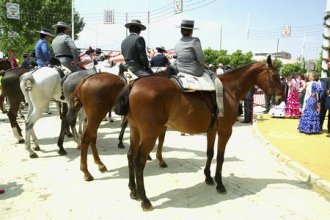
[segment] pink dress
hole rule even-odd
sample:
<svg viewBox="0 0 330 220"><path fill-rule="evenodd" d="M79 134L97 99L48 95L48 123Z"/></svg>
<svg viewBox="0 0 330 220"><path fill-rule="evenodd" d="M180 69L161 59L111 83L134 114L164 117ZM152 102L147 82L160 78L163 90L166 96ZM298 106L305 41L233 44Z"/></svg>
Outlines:
<svg viewBox="0 0 330 220"><path fill-rule="evenodd" d="M289 88L288 92L288 96L286 105L285 114L286 117L300 117L301 115L299 105L298 95L298 91L300 86L300 80L296 78L292 78L288 83L288 88Z"/></svg>

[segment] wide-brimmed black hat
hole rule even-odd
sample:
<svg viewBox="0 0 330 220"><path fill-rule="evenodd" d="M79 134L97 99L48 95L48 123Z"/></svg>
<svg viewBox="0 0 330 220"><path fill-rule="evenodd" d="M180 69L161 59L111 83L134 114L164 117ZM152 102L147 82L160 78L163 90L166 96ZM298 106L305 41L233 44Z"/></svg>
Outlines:
<svg viewBox="0 0 330 220"><path fill-rule="evenodd" d="M60 21L58 22L57 23L57 24L52 25L53 28L62 27L64 27L68 29L72 29L71 28L67 23Z"/></svg>
<svg viewBox="0 0 330 220"><path fill-rule="evenodd" d="M39 31L35 31L41 34L48 35L49 36L53 36L48 29L42 29Z"/></svg>
<svg viewBox="0 0 330 220"><path fill-rule="evenodd" d="M157 51L160 52L167 52L165 48L163 47L165 46L159 46L161 47L156 47Z"/></svg>
<svg viewBox="0 0 330 220"><path fill-rule="evenodd" d="M145 30L146 30L146 26L143 25L140 20L132 19L134 20L132 20L124 25L126 26L124 27L129 28L131 26L139 26L143 32L144 29Z"/></svg>
<svg viewBox="0 0 330 220"><path fill-rule="evenodd" d="M176 26L182 29L197 29L199 28L194 28L194 20L182 20L181 24L180 26Z"/></svg>

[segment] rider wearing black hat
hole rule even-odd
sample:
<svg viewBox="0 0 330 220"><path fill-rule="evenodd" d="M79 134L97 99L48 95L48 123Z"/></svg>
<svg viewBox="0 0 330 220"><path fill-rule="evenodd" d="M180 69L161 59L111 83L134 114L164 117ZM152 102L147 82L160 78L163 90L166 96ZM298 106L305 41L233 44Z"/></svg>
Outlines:
<svg viewBox="0 0 330 220"><path fill-rule="evenodd" d="M124 26L129 29L130 34L122 41L121 47L122 53L125 59L125 63L129 70L139 77L146 76L152 74L149 64L148 58L146 52L146 46L144 38L140 35L141 31L145 30L147 28L138 20L133 20Z"/></svg>
<svg viewBox="0 0 330 220"><path fill-rule="evenodd" d="M158 54L151 59L151 66L154 67L164 67L168 65L169 65L169 61L167 57L163 54L167 52L163 46L159 46L161 47L156 47L156 49L158 53Z"/></svg>

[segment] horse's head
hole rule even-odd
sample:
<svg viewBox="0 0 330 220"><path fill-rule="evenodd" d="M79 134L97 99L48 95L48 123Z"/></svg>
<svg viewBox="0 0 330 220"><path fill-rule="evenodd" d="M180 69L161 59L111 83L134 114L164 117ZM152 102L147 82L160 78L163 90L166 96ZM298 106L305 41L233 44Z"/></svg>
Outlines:
<svg viewBox="0 0 330 220"><path fill-rule="evenodd" d="M277 70L273 64L271 58L270 54L267 58L267 62L264 67L264 69L257 79L257 85L268 95L272 96L275 100L275 105L280 104L282 96L282 94L280 78L279 74Z"/></svg>

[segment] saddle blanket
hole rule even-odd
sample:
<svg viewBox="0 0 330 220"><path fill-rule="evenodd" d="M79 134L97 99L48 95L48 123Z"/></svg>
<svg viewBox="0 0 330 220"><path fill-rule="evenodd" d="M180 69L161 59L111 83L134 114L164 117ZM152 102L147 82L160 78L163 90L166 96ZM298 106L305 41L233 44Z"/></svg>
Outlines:
<svg viewBox="0 0 330 220"><path fill-rule="evenodd" d="M197 77L192 75L179 72L177 75L171 77L182 90L187 91L197 91L195 90L202 91L215 91L215 86L213 80L210 75L206 72L205 71L201 77Z"/></svg>

